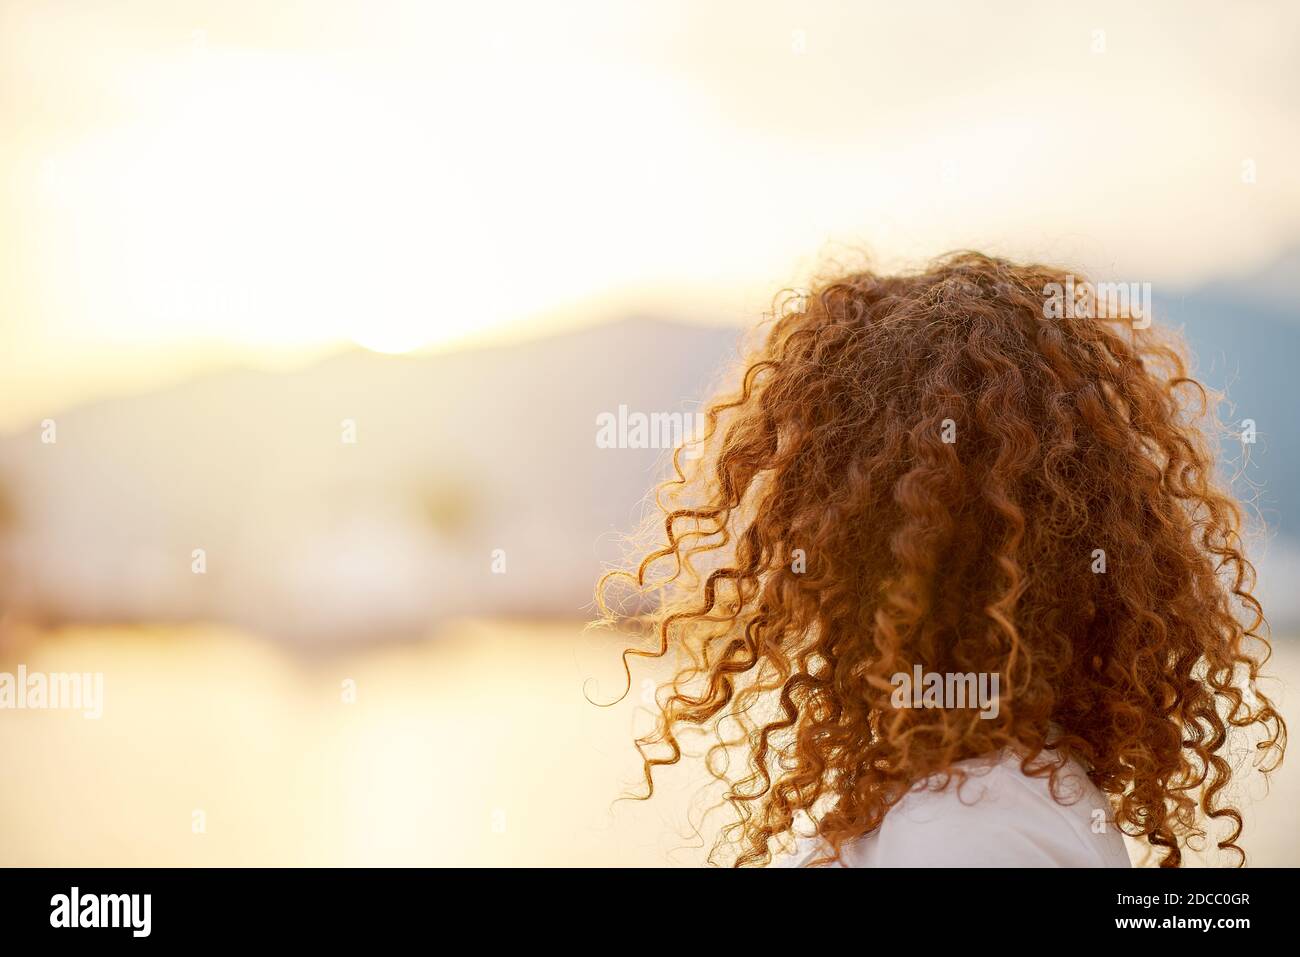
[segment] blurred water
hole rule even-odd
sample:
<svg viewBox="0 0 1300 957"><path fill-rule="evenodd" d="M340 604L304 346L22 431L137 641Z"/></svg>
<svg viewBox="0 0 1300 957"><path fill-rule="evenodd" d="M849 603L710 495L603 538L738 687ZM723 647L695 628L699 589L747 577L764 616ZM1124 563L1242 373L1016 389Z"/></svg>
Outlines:
<svg viewBox="0 0 1300 957"><path fill-rule="evenodd" d="M698 863L703 857L686 827L688 804L700 781L695 771L666 774L663 794L651 803L611 803L638 772L630 742L634 723L646 721L639 682L623 703L600 709L583 696L609 700L621 686L616 637L583 632L579 624L461 622L436 639L302 660L240 633L201 629L92 629L29 637L0 653L0 670L103 671L105 684L104 716L94 721L69 711L0 710L0 751L5 757L5 787L0 790L0 865L658 865ZM1257 783L1241 797L1250 803L1244 844L1254 865L1300 864L1300 777L1294 761L1276 777L1268 797ZM1284 713L1295 719L1300 645L1280 642L1271 673L1281 676ZM355 683L355 702L344 701L348 680Z"/></svg>

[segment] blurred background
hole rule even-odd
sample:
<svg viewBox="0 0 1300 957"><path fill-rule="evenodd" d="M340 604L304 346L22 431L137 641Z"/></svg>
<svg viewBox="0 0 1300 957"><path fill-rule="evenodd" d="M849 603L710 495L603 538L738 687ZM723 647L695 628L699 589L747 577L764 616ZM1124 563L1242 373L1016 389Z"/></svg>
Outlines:
<svg viewBox="0 0 1300 957"><path fill-rule="evenodd" d="M1228 393L1227 425L1256 424L1257 442L1225 451L1238 493L1251 504L1252 540L1277 645L1270 688L1300 725L1300 444L1294 365L1300 350L1299 6L1287 3L1201 4L662 3L52 2L0 1L0 668L104 673L103 718L65 711L0 710L0 864L693 864L702 857L689 812L699 780L669 775L663 801L610 805L637 773L632 731L648 718L642 681L618 707L593 707L622 690L618 636L585 631L595 576L617 556L664 464L664 450L597 446L599 414L696 411L776 292L839 260L898 267L960 246L1060 264L1097 278L1153 284L1157 321L1184 329L1205 380ZM1300 775L1293 760L1269 791L1250 784L1244 845L1255 864L1300 865Z"/></svg>

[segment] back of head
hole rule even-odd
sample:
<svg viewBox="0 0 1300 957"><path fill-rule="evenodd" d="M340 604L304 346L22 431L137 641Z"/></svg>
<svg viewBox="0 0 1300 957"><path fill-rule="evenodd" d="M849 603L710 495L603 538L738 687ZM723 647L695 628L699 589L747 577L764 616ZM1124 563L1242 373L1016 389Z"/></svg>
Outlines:
<svg viewBox="0 0 1300 957"><path fill-rule="evenodd" d="M1221 798L1231 770L1222 755L1229 728L1262 728L1261 746L1281 752L1285 726L1253 681L1267 646L1236 505L1216 481L1214 398L1189 377L1180 347L1130 301L1123 305L1060 270L958 253L909 275L851 274L823 284L784 307L745 366L739 390L712 403L702 457L677 456L677 476L660 489L660 543L628 571L612 573L601 584L602 601L621 580L651 599L654 642L629 655L684 654L676 678L661 692L658 730L640 741L650 793L656 767L680 759L680 731L730 718L742 728L746 771L725 774L735 818L725 841L740 864L766 861L771 844L806 814L833 848L875 829L907 788L968 758L1014 747L1036 774L1052 775L1066 756L1075 757L1112 801L1119 826L1163 850L1165 864L1178 864L1181 846L1211 818L1228 818L1220 847L1235 847L1241 816ZM899 675L992 678L997 704L899 702Z"/></svg>

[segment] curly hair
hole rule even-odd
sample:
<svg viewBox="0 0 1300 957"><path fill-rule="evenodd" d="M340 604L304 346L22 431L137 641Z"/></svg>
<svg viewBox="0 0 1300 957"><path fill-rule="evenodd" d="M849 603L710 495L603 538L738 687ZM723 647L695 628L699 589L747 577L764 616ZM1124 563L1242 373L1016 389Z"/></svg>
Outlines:
<svg viewBox="0 0 1300 957"><path fill-rule="evenodd" d="M959 761L1014 748L1024 773L1047 778L1054 795L1066 760L1075 758L1109 800L1117 827L1162 853L1161 866L1176 866L1214 822L1241 864L1242 815L1229 794L1238 728L1252 741L1261 771L1275 770L1285 749L1286 725L1257 682L1270 650L1253 567L1244 554L1242 509L1216 477L1219 398L1190 377L1179 338L1107 308L1067 317L1045 307L1047 291L1074 279L1060 270L963 252L940 258L919 272L890 276L861 271L778 297L761 344L745 362L736 389L709 403L699 449L675 451L672 477L655 492L657 544L601 578L596 594L602 622L647 629L622 655L629 688L632 658L672 658L672 677L656 693L656 728L636 741L645 776L637 799L654 795L657 769L681 762L687 732L711 736L703 758L731 810L709 860L756 866L811 828L835 861L846 843L876 830L893 805L921 781L961 784ZM891 707L892 677L919 666L928 672L996 674L1002 692L995 718L969 708L924 709ZM729 769L738 752L746 770L734 778Z"/></svg>

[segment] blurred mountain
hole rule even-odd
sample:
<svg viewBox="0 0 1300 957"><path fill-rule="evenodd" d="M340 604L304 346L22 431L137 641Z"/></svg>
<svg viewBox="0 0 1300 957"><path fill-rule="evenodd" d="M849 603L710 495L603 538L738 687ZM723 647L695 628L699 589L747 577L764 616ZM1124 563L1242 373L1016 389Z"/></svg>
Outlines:
<svg viewBox="0 0 1300 957"><path fill-rule="evenodd" d="M667 450L597 447L597 417L625 406L632 412L694 412L736 356L740 330L637 318L505 347L414 358L352 352L293 373L236 372L208 377L163 392L103 401L58 416L56 444L41 444L38 426L0 440L0 597L14 614L43 621L222 620L292 642L346 641L417 634L441 618L465 614L582 615L604 563L620 558L622 536L636 525L647 493L666 470ZM1157 318L1183 328L1198 358L1198 375L1230 396L1229 426L1253 418L1260 436L1235 487L1267 520L1270 541L1257 550L1266 609L1277 628L1300 624L1300 444L1292 366L1300 351L1300 303L1290 282L1299 251L1269 272L1156 298ZM1225 456L1240 465L1241 444L1226 444ZM355 424L355 444L345 443L345 420ZM194 572L198 548L207 568Z"/></svg>
<svg viewBox="0 0 1300 957"><path fill-rule="evenodd" d="M1252 420L1257 434L1252 445L1228 438L1221 445L1224 472L1239 499L1247 503L1251 529L1251 554L1260 574L1259 596L1274 627L1295 629L1300 620L1300 494L1300 422L1295 363L1300 352L1300 249L1298 245L1256 274L1208 283L1198 288L1154 298L1157 320L1181 328L1194 353L1196 378L1228 397L1219 414L1225 429L1240 437L1246 420Z"/></svg>
<svg viewBox="0 0 1300 957"><path fill-rule="evenodd" d="M1156 299L1157 319L1182 328L1196 357L1196 376L1209 386L1226 394L1228 402L1219 410L1224 425L1240 434L1243 420L1254 420L1258 434L1253 447L1223 447L1228 468L1245 470L1235 489L1244 499L1253 500L1270 527L1291 537L1300 538L1300 427L1294 365L1300 356L1300 290L1271 285L1272 273L1264 273L1258 284L1248 279L1239 284L1216 284L1187 294ZM1300 277L1299 262L1293 277Z"/></svg>
<svg viewBox="0 0 1300 957"><path fill-rule="evenodd" d="M292 641L344 640L417 633L439 618L463 614L579 615L589 603L603 562L621 557L620 536L631 529L670 452L659 449L597 447L597 417L626 405L630 411L691 412L736 351L738 329L632 319L508 347L415 358L352 352L290 374L239 372L199 380L159 393L105 401L60 415L55 444L42 444L37 426L0 441L0 519L5 603L18 615L43 621L224 620ZM344 420L355 423L355 444L345 443ZM203 549L204 574L194 573L197 549Z"/></svg>

